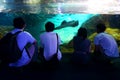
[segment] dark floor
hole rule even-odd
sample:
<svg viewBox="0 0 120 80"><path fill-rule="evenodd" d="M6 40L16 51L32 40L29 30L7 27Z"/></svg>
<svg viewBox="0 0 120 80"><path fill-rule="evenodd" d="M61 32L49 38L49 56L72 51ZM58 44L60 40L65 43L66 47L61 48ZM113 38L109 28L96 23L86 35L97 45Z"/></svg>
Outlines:
<svg viewBox="0 0 120 80"><path fill-rule="evenodd" d="M100 64L92 63L88 65L84 66L81 65L81 66L76 65L69 62L70 56L71 55L63 55L63 58L59 65L60 66L56 66L49 68L46 67L41 64L37 64L23 69L17 70L18 69L14 70L10 69L10 70L5 69L1 69L0 72L0 80L9 80L7 79L12 80L120 80L120 71L119 69L115 67L110 65L106 65Z"/></svg>

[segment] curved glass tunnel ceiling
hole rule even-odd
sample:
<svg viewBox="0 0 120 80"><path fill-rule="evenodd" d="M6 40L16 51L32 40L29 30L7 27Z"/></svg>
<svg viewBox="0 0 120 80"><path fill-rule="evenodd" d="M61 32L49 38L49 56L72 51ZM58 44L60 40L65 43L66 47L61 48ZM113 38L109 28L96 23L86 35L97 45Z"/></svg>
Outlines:
<svg viewBox="0 0 120 80"><path fill-rule="evenodd" d="M43 13L50 14L67 13L81 13L98 14L120 14L120 0L103 0L105 1L99 0L0 0L0 12L15 12L32 13Z"/></svg>

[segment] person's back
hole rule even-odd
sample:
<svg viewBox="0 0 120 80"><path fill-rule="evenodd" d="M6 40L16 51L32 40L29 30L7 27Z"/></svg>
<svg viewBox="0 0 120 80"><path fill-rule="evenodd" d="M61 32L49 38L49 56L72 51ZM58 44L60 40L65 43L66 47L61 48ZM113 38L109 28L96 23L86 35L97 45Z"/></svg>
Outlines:
<svg viewBox="0 0 120 80"><path fill-rule="evenodd" d="M46 61L52 60L51 59L52 57L56 52L58 49L57 56L58 60L61 60L62 55L59 49L60 41L60 39L58 35L58 39L56 33L53 32L54 28L54 24L50 22L47 22L45 26L46 28L46 32L44 32L44 33L40 35L40 43L42 48L44 48L44 52L43 55Z"/></svg>
<svg viewBox="0 0 120 80"><path fill-rule="evenodd" d="M73 39L73 49L74 47L73 60L74 62L80 64L80 63L83 64L87 64L90 60L90 47L91 43L90 40L87 39L87 30L84 28L80 28L78 31L77 37L76 35Z"/></svg>
<svg viewBox="0 0 120 80"><path fill-rule="evenodd" d="M21 17L18 17L14 19L13 24L15 28L15 29L12 30L11 33L14 34L19 31L23 31L22 32L17 35L17 43L19 48L22 52L22 54L21 58L16 61L17 62L11 63L8 65L11 67L21 67L29 64L33 56L35 49L35 45L36 41L34 37L29 33L25 31L22 30L24 30L25 26L25 22L24 21ZM30 47L27 49L25 48L27 44L30 44Z"/></svg>
<svg viewBox="0 0 120 80"><path fill-rule="evenodd" d="M105 32L106 28L105 24L101 23L96 25L96 30L98 34L95 36L94 41L95 46L94 55L95 56L94 59L101 62L109 63L111 59L119 57L119 53L118 46L114 38L110 35L106 33Z"/></svg>
<svg viewBox="0 0 120 80"><path fill-rule="evenodd" d="M80 37L76 36L73 38L73 43L75 45L73 45L75 53L77 51L89 52L90 44L90 40L86 39L84 40Z"/></svg>
<svg viewBox="0 0 120 80"><path fill-rule="evenodd" d="M101 44L102 49L103 48L105 55L109 56L110 57L118 57L119 55L118 47L116 42L114 38L110 35L106 33L99 33L95 38L95 43L97 43L98 42L100 46ZM98 41L97 42L97 40L98 40Z"/></svg>
<svg viewBox="0 0 120 80"><path fill-rule="evenodd" d="M42 34L41 33L40 39L41 37L41 43L43 43L44 47L44 56L46 60L49 60L54 53L56 53L57 48L57 38L56 33L50 32L46 32ZM61 57L61 53L59 49L58 51L58 58L60 61ZM58 41L59 44L61 42L59 41ZM60 40L59 38L58 40Z"/></svg>

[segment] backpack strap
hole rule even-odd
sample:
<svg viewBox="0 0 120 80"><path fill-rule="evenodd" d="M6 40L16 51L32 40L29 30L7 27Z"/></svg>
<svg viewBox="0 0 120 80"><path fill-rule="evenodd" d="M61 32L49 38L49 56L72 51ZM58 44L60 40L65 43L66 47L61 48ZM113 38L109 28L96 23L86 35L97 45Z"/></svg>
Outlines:
<svg viewBox="0 0 120 80"><path fill-rule="evenodd" d="M25 46L25 49L29 58L31 58L31 57L27 48Z"/></svg>
<svg viewBox="0 0 120 80"><path fill-rule="evenodd" d="M17 39L17 35L22 32L24 31L17 31L14 35L13 33L14 37L16 37L16 41ZM24 49L20 52L22 53Z"/></svg>
<svg viewBox="0 0 120 80"><path fill-rule="evenodd" d="M57 40L57 46L56 55L58 52L58 44L59 46L58 41L58 34L56 32Z"/></svg>
<svg viewBox="0 0 120 80"><path fill-rule="evenodd" d="M23 53L24 48L25 49L29 58L31 58L31 57L28 51L26 45L21 52ZM17 32L13 35L17 37L18 34L24 31L19 31Z"/></svg>
<svg viewBox="0 0 120 80"><path fill-rule="evenodd" d="M28 48L32 45L29 43L28 42L24 48L26 51L29 58L31 58L30 54L29 53Z"/></svg>
<svg viewBox="0 0 120 80"><path fill-rule="evenodd" d="M18 34L22 32L23 31L19 31L15 33L14 36L17 36Z"/></svg>

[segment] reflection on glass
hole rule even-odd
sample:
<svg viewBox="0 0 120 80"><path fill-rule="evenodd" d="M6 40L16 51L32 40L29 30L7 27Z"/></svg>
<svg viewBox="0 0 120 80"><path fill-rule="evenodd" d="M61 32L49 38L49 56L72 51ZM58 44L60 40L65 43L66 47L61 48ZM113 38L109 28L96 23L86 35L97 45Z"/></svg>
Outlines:
<svg viewBox="0 0 120 80"><path fill-rule="evenodd" d="M120 0L103 0L105 1L97 0L1 0L0 5L1 3L0 11L4 12L8 12L15 11L22 12L37 13L46 12L48 14L66 13L84 13L99 14L119 14L120 12Z"/></svg>

